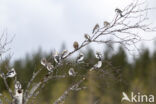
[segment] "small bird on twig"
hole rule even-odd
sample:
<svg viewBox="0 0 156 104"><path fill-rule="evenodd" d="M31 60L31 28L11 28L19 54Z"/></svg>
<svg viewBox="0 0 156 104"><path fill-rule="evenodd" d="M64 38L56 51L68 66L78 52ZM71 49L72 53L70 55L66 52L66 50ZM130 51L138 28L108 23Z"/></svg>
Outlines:
<svg viewBox="0 0 156 104"><path fill-rule="evenodd" d="M46 66L47 70L51 72L52 70L53 72L54 67L49 61Z"/></svg>
<svg viewBox="0 0 156 104"><path fill-rule="evenodd" d="M122 17L123 17L122 12L119 8L116 8L115 11L116 12Z"/></svg>
<svg viewBox="0 0 156 104"><path fill-rule="evenodd" d="M98 60L98 61L90 70L90 71L101 68L102 66L102 54L101 53L97 51L95 55L95 56Z"/></svg>
<svg viewBox="0 0 156 104"><path fill-rule="evenodd" d="M104 21L104 27L106 27L110 26L110 23L106 21Z"/></svg>
<svg viewBox="0 0 156 104"><path fill-rule="evenodd" d="M62 59L67 55L68 51L67 50L63 50L62 54L61 55L61 59Z"/></svg>
<svg viewBox="0 0 156 104"><path fill-rule="evenodd" d="M44 58L42 59L41 60L41 64L45 67L46 67L48 71L52 71L54 67L53 65Z"/></svg>
<svg viewBox="0 0 156 104"><path fill-rule="evenodd" d="M74 49L77 50L79 47L79 45L77 41L76 40L73 44Z"/></svg>
<svg viewBox="0 0 156 104"><path fill-rule="evenodd" d="M15 89L21 89L22 87L21 83L18 81L16 81L15 84Z"/></svg>
<svg viewBox="0 0 156 104"><path fill-rule="evenodd" d="M74 68L70 68L68 72L69 76L76 76L76 72L75 72Z"/></svg>
<svg viewBox="0 0 156 104"><path fill-rule="evenodd" d="M56 51L54 55L53 54L54 60L55 62L59 64L61 59L57 51Z"/></svg>
<svg viewBox="0 0 156 104"><path fill-rule="evenodd" d="M93 29L92 34L96 33L95 34L99 31L99 24L96 24Z"/></svg>
<svg viewBox="0 0 156 104"><path fill-rule="evenodd" d="M78 63L82 62L84 58L84 54L83 53L79 53L79 55L76 59L76 63Z"/></svg>
<svg viewBox="0 0 156 104"><path fill-rule="evenodd" d="M16 72L14 68L13 68L9 71L8 72L6 75L7 78L11 78L16 76Z"/></svg>
<svg viewBox="0 0 156 104"><path fill-rule="evenodd" d="M102 64L102 61L100 59L90 70L90 71L101 68Z"/></svg>
<svg viewBox="0 0 156 104"><path fill-rule="evenodd" d="M42 58L40 63L44 66L46 67L47 63L47 62L46 58Z"/></svg>
<svg viewBox="0 0 156 104"><path fill-rule="evenodd" d="M87 41L91 42L91 38L88 34L84 34L84 36Z"/></svg>
<svg viewBox="0 0 156 104"><path fill-rule="evenodd" d="M102 54L101 53L97 51L95 55L95 57L99 60L103 59L102 58Z"/></svg>

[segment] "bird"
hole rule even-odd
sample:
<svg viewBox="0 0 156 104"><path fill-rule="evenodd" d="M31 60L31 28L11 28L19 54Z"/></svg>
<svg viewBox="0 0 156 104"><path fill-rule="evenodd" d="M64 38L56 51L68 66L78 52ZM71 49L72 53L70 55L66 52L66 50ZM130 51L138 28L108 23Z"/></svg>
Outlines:
<svg viewBox="0 0 156 104"><path fill-rule="evenodd" d="M96 33L95 34L99 31L99 24L96 24L93 29L92 34Z"/></svg>
<svg viewBox="0 0 156 104"><path fill-rule="evenodd" d="M44 58L42 60L41 58L41 63L45 68L46 66L47 70L51 72L53 70L54 66Z"/></svg>
<svg viewBox="0 0 156 104"><path fill-rule="evenodd" d="M59 64L60 62L60 57L57 51L56 51L53 57L54 57L54 61Z"/></svg>
<svg viewBox="0 0 156 104"><path fill-rule="evenodd" d="M100 59L90 70L90 71L101 68L102 64L102 61Z"/></svg>
<svg viewBox="0 0 156 104"><path fill-rule="evenodd" d="M61 59L62 59L67 55L68 51L69 50L63 50L63 51L61 55Z"/></svg>
<svg viewBox="0 0 156 104"><path fill-rule="evenodd" d="M101 53L97 51L95 55L95 57L99 60L103 59L102 58L102 54Z"/></svg>
<svg viewBox="0 0 156 104"><path fill-rule="evenodd" d="M74 68L70 68L68 72L69 76L76 76L76 72L75 72Z"/></svg>
<svg viewBox="0 0 156 104"><path fill-rule="evenodd" d="M79 45L77 41L76 40L73 44L74 49L77 50L79 47Z"/></svg>
<svg viewBox="0 0 156 104"><path fill-rule="evenodd" d="M91 42L91 38L88 34L84 34L84 36L87 41Z"/></svg>
<svg viewBox="0 0 156 104"><path fill-rule="evenodd" d="M21 83L18 81L16 81L15 85L15 89L21 89L22 87Z"/></svg>
<svg viewBox="0 0 156 104"><path fill-rule="evenodd" d="M54 67L49 61L46 66L47 70L51 72L53 71Z"/></svg>
<svg viewBox="0 0 156 104"><path fill-rule="evenodd" d="M123 17L122 12L123 11L118 8L116 8L115 11L122 17Z"/></svg>
<svg viewBox="0 0 156 104"><path fill-rule="evenodd" d="M84 54L83 53L79 53L79 55L76 59L76 63L78 63L82 62L84 58Z"/></svg>
<svg viewBox="0 0 156 104"><path fill-rule="evenodd" d="M11 78L16 76L16 72L14 68L13 68L9 71L8 72L6 75L7 78Z"/></svg>
<svg viewBox="0 0 156 104"><path fill-rule="evenodd" d="M104 21L104 27L106 27L110 26L110 23L106 21Z"/></svg>
<svg viewBox="0 0 156 104"><path fill-rule="evenodd" d="M47 62L46 58L42 58L40 63L44 66L48 65L47 64Z"/></svg>
<svg viewBox="0 0 156 104"><path fill-rule="evenodd" d="M121 102L124 100L131 102L130 100L125 92L122 93L123 95Z"/></svg>

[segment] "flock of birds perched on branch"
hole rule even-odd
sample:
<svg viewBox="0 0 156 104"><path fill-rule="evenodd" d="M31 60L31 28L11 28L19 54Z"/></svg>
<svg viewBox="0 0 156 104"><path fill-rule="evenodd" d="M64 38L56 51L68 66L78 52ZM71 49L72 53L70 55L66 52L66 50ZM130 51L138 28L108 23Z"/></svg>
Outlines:
<svg viewBox="0 0 156 104"><path fill-rule="evenodd" d="M57 51L53 56L54 56L54 61L59 64L60 64L62 59L64 59L64 58L68 53L67 49L66 51L65 49L60 56ZM48 71L53 71L54 67L53 65L44 58L42 59L41 60L41 64L46 67ZM0 75L2 76L0 77L11 78L15 76L16 76L16 72L14 68L12 68L5 76L4 73L1 73ZM102 66L101 59L102 57L100 52L96 52L96 58L99 59L98 63L100 64L95 64L94 67L95 68L91 68L92 70L98 68L100 68ZM80 53L76 60L76 63L81 63L79 62L83 61L84 57L84 54L82 53ZM93 29L92 33L96 34L97 30L99 29L99 25L97 24L96 24ZM73 44L74 49L77 50L78 50L79 46L79 44L76 40ZM116 14L117 13L122 17L123 17L122 10L121 10L117 8L115 10ZM91 37L87 34L84 35L84 36L87 41L91 42ZM110 23L106 21L104 21L104 26L106 27L110 25Z"/></svg>
<svg viewBox="0 0 156 104"><path fill-rule="evenodd" d="M22 104L23 98L23 91L21 83L19 81L15 80L15 84L14 86L15 90L15 94L14 96L16 99L18 103L18 104ZM55 54L53 56L55 63L60 64L61 64L62 60L68 55L68 51L66 50L65 50L60 54L57 52L55 52ZM89 70L92 71L96 69L97 69L101 68L102 64L102 54L100 52L96 52L95 56L98 60L96 64L92 66ZM0 77L1 77L6 80L8 78L12 78L16 76L17 75L15 69L13 68L11 69L5 74L1 72L0 73ZM46 58L42 58L40 62L49 72L53 72L55 67L49 62L48 62ZM82 62L83 62L84 58L84 54L83 53L79 53L79 54L76 59L76 63L78 64ZM68 75L71 76L76 76L77 72L73 69L75 68L70 68L68 72ZM96 34L99 30L100 26L97 24L96 24L93 29L92 32L94 34ZM75 51L79 49L80 47L79 48L79 44L76 40L73 44L73 49L74 47ZM87 34L84 34L84 38L86 39L86 42L90 42L92 41L91 37ZM120 14L120 17L123 17L122 11L120 9L116 8L115 11L119 16ZM104 21L104 27L109 27L110 25L110 23L106 21Z"/></svg>

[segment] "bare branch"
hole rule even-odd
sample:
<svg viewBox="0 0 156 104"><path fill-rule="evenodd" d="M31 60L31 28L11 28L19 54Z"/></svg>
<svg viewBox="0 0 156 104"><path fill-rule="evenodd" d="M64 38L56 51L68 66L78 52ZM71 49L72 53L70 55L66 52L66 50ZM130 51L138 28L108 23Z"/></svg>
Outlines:
<svg viewBox="0 0 156 104"><path fill-rule="evenodd" d="M84 78L82 79L78 82L70 87L57 99L53 104L58 104L64 101L65 99L71 91L78 91L82 89L78 87L81 85L80 84L86 79Z"/></svg>

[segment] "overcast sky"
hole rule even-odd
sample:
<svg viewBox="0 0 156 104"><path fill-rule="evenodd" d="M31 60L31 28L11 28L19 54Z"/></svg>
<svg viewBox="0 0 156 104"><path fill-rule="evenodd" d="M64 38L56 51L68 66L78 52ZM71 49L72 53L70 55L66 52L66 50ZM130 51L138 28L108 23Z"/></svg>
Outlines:
<svg viewBox="0 0 156 104"><path fill-rule="evenodd" d="M10 37L14 35L15 33L15 37L11 45L12 49L11 52L14 53L13 58L17 59L22 57L27 53L32 53L30 52L35 51L40 47L42 47L43 51L47 51L47 52L54 49L59 50L62 43L66 43L67 48L70 49L72 48L72 43L76 40L81 42L83 39L83 34L86 33L90 33L93 27L96 23L102 24L104 20L108 21L112 19L115 13L114 14L114 9L118 7L119 8L124 6L130 2L132 0L0 0L0 32L5 31L7 31ZM151 21L155 22L156 12L156 11L154 11L150 14L151 20ZM147 0L149 4L149 6L155 6L156 2L155 0Z"/></svg>

